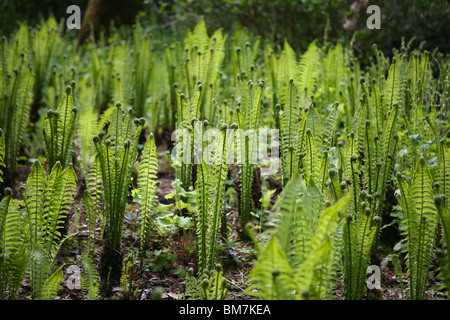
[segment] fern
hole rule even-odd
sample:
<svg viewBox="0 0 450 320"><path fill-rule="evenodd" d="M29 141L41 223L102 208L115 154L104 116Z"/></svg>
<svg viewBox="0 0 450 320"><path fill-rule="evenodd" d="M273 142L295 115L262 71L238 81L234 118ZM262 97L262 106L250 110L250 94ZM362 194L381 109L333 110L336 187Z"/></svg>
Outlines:
<svg viewBox="0 0 450 320"><path fill-rule="evenodd" d="M410 188L401 174L397 175L400 193L399 199L405 218L404 232L407 240L407 260L408 271L411 275L409 281L411 300L424 299L427 279L433 253L433 248L436 230L438 222L438 213L432 197L432 181L424 160L422 157L416 167Z"/></svg>
<svg viewBox="0 0 450 320"><path fill-rule="evenodd" d="M225 162L226 158L226 133L227 125L222 125L221 130L209 131L214 137L216 143L212 145L204 151L202 163L197 166L196 197L197 201L197 206L195 222L197 233L197 240L196 244L198 257L199 274L202 275L213 269L215 263L219 224L221 216L223 212L226 176L228 167ZM212 136L211 137L206 140L211 140Z"/></svg>
<svg viewBox="0 0 450 320"><path fill-rule="evenodd" d="M43 251L39 249L33 249L31 253L31 277L32 293L31 298L34 300L50 300L56 297L58 291L61 287L60 284L63 280L62 266L52 273L51 272L51 263L49 258L47 254Z"/></svg>
<svg viewBox="0 0 450 320"><path fill-rule="evenodd" d="M249 294L259 296L265 299L321 299L329 294L330 285L335 277L331 270L333 259L329 260L335 248L333 238L329 236L336 230L340 217L339 212L344 209L349 197L343 198L334 205L323 210L320 216L315 215L314 205L320 208L320 203L306 192L301 197L303 204L296 204L294 199L298 197L298 192L304 188L298 183L298 179L292 179L286 186L282 196L277 202L276 207L281 208L280 215L270 224L277 229L270 232L271 236L269 241L258 255L258 260L251 272L249 278L249 286L246 291ZM314 187L309 186L310 192L314 192ZM306 241L310 244L305 246ZM280 241L285 242L284 246Z"/></svg>
<svg viewBox="0 0 450 320"><path fill-rule="evenodd" d="M28 256L26 250L25 238L23 237L24 229L24 220L19 210L19 205L17 200L12 199L12 191L8 187L5 191L5 196L0 203L0 254L2 258L0 261L0 298L13 300L18 298L19 291L26 269L28 262Z"/></svg>
<svg viewBox="0 0 450 320"><path fill-rule="evenodd" d="M54 17L50 17L47 21L43 21L42 27L33 34L31 38L33 71L35 80L33 90L33 104L39 105L42 101L43 98L44 88L48 85L49 81L51 61L59 45L60 38L59 37L58 25Z"/></svg>
<svg viewBox="0 0 450 320"><path fill-rule="evenodd" d="M3 131L0 127L0 167L5 167L5 161L4 163L5 155L5 142L3 132ZM4 173L2 169L0 169L0 183L3 183L3 173Z"/></svg>
<svg viewBox="0 0 450 320"><path fill-rule="evenodd" d="M32 97L31 91L34 81L33 75L30 69L27 65L28 60L25 55L28 38L27 27L24 23L19 29L14 40L14 45L8 46L6 40L3 40L1 45L2 61L2 72L3 76L0 79L0 92L1 96L0 101L0 127L4 130L5 140L5 162L9 171L9 178L13 178L16 173L15 171L18 152L29 122L30 110L30 105Z"/></svg>
<svg viewBox="0 0 450 320"><path fill-rule="evenodd" d="M91 257L94 255L95 245L95 233L97 218L97 214L96 216L97 211L95 209L92 198L90 195L88 190L85 190L84 195L85 208L86 216L86 220L88 228L88 256Z"/></svg>
<svg viewBox="0 0 450 320"><path fill-rule="evenodd" d="M302 144L298 145L297 141L298 141L297 131L294 129L297 117L299 117L300 113L298 106L298 102L296 99L296 87L292 78L291 78L287 87L286 105L285 105L283 110L280 114L280 135L281 139L280 144L283 179L283 183L286 184L289 179L298 171L299 163L297 156L301 149ZM300 129L305 126L300 125Z"/></svg>
<svg viewBox="0 0 450 320"><path fill-rule="evenodd" d="M47 174L39 161L36 161L33 165L29 176L26 183L26 193L22 188L21 192L26 206L27 234L30 251L39 250L46 253L52 262L64 239L61 232L65 220L74 202L76 180L76 176L72 168L67 168L62 170L59 162L56 163L48 179Z"/></svg>
<svg viewBox="0 0 450 320"><path fill-rule="evenodd" d="M122 257L119 250L120 246L127 199L134 166L138 152L138 142L145 120L141 118L133 120L132 115L133 112L131 108L124 114L120 103L117 103L106 135L95 136L94 141L97 152L103 187L103 232L102 237L104 241L104 245L101 257L100 273L102 282L102 287L105 292L109 294L111 287L111 283L109 279L119 281L122 267Z"/></svg>
<svg viewBox="0 0 450 320"><path fill-rule="evenodd" d="M98 271L97 271L93 262L88 256L82 255L81 260L84 271L84 276L82 279L82 288L86 296L87 300L98 300L99 298L98 293L99 295L99 287L100 279Z"/></svg>
<svg viewBox="0 0 450 320"><path fill-rule="evenodd" d="M71 151L75 134L77 109L74 105L73 99L73 88L69 86L56 112L50 110L47 114L46 125L43 132L46 147L49 166L52 169L56 163L60 161L62 168L65 168L71 164Z"/></svg>
<svg viewBox="0 0 450 320"><path fill-rule="evenodd" d="M141 251L143 251L148 244L149 240L149 234L152 224L151 217L154 204L156 189L155 182L156 182L158 167L157 156L154 137L152 133L145 144L138 170L139 171L138 186L142 202L141 207L141 216L140 220L141 226Z"/></svg>
<svg viewBox="0 0 450 320"><path fill-rule="evenodd" d="M295 289L295 285L292 279L294 275L285 253L282 249L276 237L272 237L269 242L258 256L258 262L252 270L249 276L249 285L246 290L247 294L261 297L262 299L271 300L285 300L293 298L292 293Z"/></svg>

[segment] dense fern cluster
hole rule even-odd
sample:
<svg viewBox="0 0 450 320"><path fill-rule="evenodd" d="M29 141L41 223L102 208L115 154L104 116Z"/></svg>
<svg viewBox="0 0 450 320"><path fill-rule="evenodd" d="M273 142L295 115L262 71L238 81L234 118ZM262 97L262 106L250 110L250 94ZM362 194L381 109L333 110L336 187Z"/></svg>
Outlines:
<svg viewBox="0 0 450 320"><path fill-rule="evenodd" d="M67 240L80 237L77 214L85 214L87 247L76 264L83 268L82 291L87 299L96 299L101 294L110 295L113 284L123 285L124 296L132 296L137 256L142 270L153 252L161 209L157 195L159 167L157 145L170 145L170 164L175 171L177 201L173 216L191 221L195 244L195 268L186 273L184 299L225 299L228 288L219 256L218 244L228 247L226 212L230 187L237 189L238 203L230 211L239 215L239 241L252 240L257 260L249 276L246 293L264 299L336 299L336 284L342 282L344 299L364 299L366 292L367 269L379 259L377 252L388 222L396 218L402 249L390 256L399 279L409 279L405 294L411 299L424 299L435 256L447 292L450 285L450 216L449 59L437 51L410 50L407 42L389 58L375 47L371 64L362 67L349 44L314 41L302 55L295 52L286 40L282 48L261 40L240 29L227 36L220 29L209 35L203 21L186 34L151 33L138 24L132 31L115 31L108 40L87 43L80 47L65 37L55 19L50 19L39 29L31 29L24 23L11 38L0 40L0 181L5 191L0 203L0 298L19 299L23 278L30 280L32 300L55 298L67 266L57 263L58 252ZM123 230L130 207L138 209L137 247L124 258ZM23 182L16 169L32 161L28 177ZM282 189L273 205L268 201L275 188L272 181L279 181ZM172 141L157 141L166 129L173 132ZM257 135L263 130L271 131L268 142ZM271 156L264 158L259 151L271 148ZM27 158L20 146L30 145ZM254 228L255 216L260 217L260 228ZM263 170L280 166L277 172Z"/></svg>

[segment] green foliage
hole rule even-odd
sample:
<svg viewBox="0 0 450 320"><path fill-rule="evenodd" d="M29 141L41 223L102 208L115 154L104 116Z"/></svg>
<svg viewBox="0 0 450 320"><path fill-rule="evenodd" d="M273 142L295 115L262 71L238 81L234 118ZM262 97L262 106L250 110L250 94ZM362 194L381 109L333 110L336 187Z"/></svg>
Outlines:
<svg viewBox="0 0 450 320"><path fill-rule="evenodd" d="M63 170L59 162L56 163L48 179L47 174L39 161L36 161L33 165L29 176L26 183L26 191L21 190L25 205L28 243L31 250L40 249L53 259L58 251L64 237L61 232L70 209L74 202L75 188L77 179L74 170L70 167Z"/></svg>
<svg viewBox="0 0 450 320"><path fill-rule="evenodd" d="M247 239L252 239L257 260L251 272L246 293L267 299L337 299L336 284L343 288L343 299L360 299L373 296L365 287L368 266L376 262L381 249L388 254L392 239L400 240L393 251L404 245L405 253L389 256L399 277L408 278L410 299L425 299L430 271L439 270L443 286L449 287L449 181L448 57L436 51L411 50L411 41L392 51L392 59L375 45L372 54L364 64L350 45L318 40L308 43L303 52L298 52L285 39L283 47L256 37L240 28L227 35L221 29L208 34L207 19L185 34L153 32L139 21L134 30L114 30L109 38L81 45L75 56L73 44L59 32L52 18L36 30L22 24L15 35L0 42L0 163L2 187L15 186L14 174L32 169L16 200L8 187L0 201L0 297L8 300L20 297L22 279L30 280L32 300L56 297L62 272L53 268L59 249L72 231L87 242L80 262L84 269L83 294L89 300L114 293L112 288L121 284L123 297L133 300L138 292L136 256L139 252L141 269L149 266L153 273L168 271L182 277L186 264L195 262L199 272L187 272L185 299L224 299L228 290L223 270L215 265L233 257L233 263L241 263L242 254L251 259ZM280 141L262 141L259 129L270 129L271 138L280 135ZM171 185L167 177L174 178L169 192L156 193L159 183ZM169 150L164 150L159 164L157 148L175 148L168 165ZM255 219L259 223L257 235L250 232ZM235 236L236 220L245 233ZM270 158L257 154L270 146ZM75 201L84 191L82 205ZM397 258L406 261L405 272ZM123 262L123 255L132 247L129 255ZM133 107L140 118L134 120Z"/></svg>
<svg viewBox="0 0 450 320"><path fill-rule="evenodd" d="M97 271L93 262L88 256L83 255L81 258L82 265L84 269L84 276L82 279L82 288L86 295L86 300L98 300L99 298L98 293L99 295L99 289L100 279L98 271Z"/></svg>
<svg viewBox="0 0 450 320"><path fill-rule="evenodd" d="M204 150L207 159L202 158L202 163L197 166L196 196L197 208L195 215L195 226L197 233L197 239L196 244L198 259L199 274L202 275L213 269L215 263L217 242L220 225L220 220L223 213L226 175L227 175L226 154L226 132L227 126L223 125L221 130L216 129L209 139L210 140L214 139L214 143L211 143L209 150Z"/></svg>
<svg viewBox="0 0 450 320"><path fill-rule="evenodd" d="M156 189L155 183L157 178L158 164L154 136L151 134L144 147L139 164L138 172L138 185L141 202L141 212L140 216L141 232L141 251L143 251L149 242L149 234L152 224L152 212L154 205Z"/></svg>
<svg viewBox="0 0 450 320"><path fill-rule="evenodd" d="M28 66L29 58L26 54L28 51L28 26L23 23L9 44L7 38L2 38L0 46L0 68L2 75L0 78L0 127L4 130L5 150L5 163L9 171L9 177L11 178L16 174L15 170L17 161L17 155L28 125L30 113L30 105L32 97L31 90L34 82L34 78L32 72Z"/></svg>
<svg viewBox="0 0 450 320"><path fill-rule="evenodd" d="M28 265L28 257L26 249L26 243L23 236L24 222L19 210L19 204L17 200L12 199L12 192L9 188L5 190L6 195L0 203L0 254L2 258L0 261L0 297L2 300L7 299L11 300L18 299L19 289Z"/></svg>
<svg viewBox="0 0 450 320"><path fill-rule="evenodd" d="M186 289L183 295L183 299L188 300L224 300L226 296L228 288L228 284L227 280L223 276L223 270L220 265L216 265L216 268L205 274L198 280L195 277L193 273L193 269L189 269L187 273L186 280Z"/></svg>
<svg viewBox="0 0 450 320"><path fill-rule="evenodd" d="M101 138L98 136L94 137L94 141L98 154L103 187L103 217L105 225L103 238L107 240L112 247L116 248L120 245L126 200L128 195L134 163L137 157L137 153L138 141L143 124L140 120L133 121L131 108L127 113L123 112L120 104L117 104L116 108L111 118L111 122L108 129L108 133Z"/></svg>
<svg viewBox="0 0 450 320"><path fill-rule="evenodd" d="M268 230L269 242L259 251L257 264L251 271L249 282L252 284L247 288L247 293L267 299L323 299L331 296L332 283L337 278L333 271L334 253L340 249L333 236L339 225L346 203L350 200L350 196L346 196L333 205L325 209L320 191L312 184L306 188L302 182L297 174L288 183L276 203L277 212L270 224L272 228Z"/></svg>
<svg viewBox="0 0 450 320"><path fill-rule="evenodd" d="M46 21L42 21L42 27L34 32L31 36L31 53L34 79L33 96L33 104L39 104L42 102L44 91L44 89L49 83L51 73L50 70L52 59L57 49L61 48L59 42L61 41L59 28L57 21L52 16Z"/></svg>
<svg viewBox="0 0 450 320"><path fill-rule="evenodd" d="M424 299L425 292L431 260L433 256L433 250L438 222L438 213L432 195L432 180L426 165L423 156L417 164L410 187L408 186L404 178L401 174L397 174L397 178L400 192L399 198L405 218L404 230L407 242L408 271L411 275L409 283L410 287L410 298L413 300Z"/></svg>
<svg viewBox="0 0 450 320"><path fill-rule="evenodd" d="M77 109L74 105L74 95L73 97L74 83L72 86L68 86L59 106L56 111L50 110L47 115L43 132L47 153L48 164L50 168L53 168L56 163L59 162L63 169L71 164L72 152L72 147L76 129Z"/></svg>

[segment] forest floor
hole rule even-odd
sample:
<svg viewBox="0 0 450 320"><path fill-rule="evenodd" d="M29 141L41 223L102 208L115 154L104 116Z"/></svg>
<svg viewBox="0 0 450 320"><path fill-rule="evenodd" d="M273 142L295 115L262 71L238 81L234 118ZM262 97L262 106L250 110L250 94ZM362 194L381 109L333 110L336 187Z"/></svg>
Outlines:
<svg viewBox="0 0 450 320"><path fill-rule="evenodd" d="M187 233L173 235L157 240L149 250L151 255L150 264L144 264L143 268L137 259L134 266L132 278L133 290L125 293L119 283L113 287L112 296L108 297L100 296L100 299L151 300L157 295L164 300L181 300L185 289L184 278L189 267L195 269L194 235ZM228 282L227 300L245 300L257 298L246 294L248 276L256 260L254 247L251 242L240 239L241 229L237 210L230 207L226 214L226 219L228 227L228 239L226 243L221 239L218 246L219 256L223 269L223 276ZM399 280L389 259L389 251L380 247L380 252L372 254L372 263L381 266L381 289L366 290L365 299L372 300L402 300L407 298L408 284L407 279ZM77 216L73 213L68 219L69 231L73 235L61 248L56 258L56 266L77 264L82 253L86 252L87 238L87 226L84 213L81 204L84 184L80 183L77 187L77 194L76 203L81 210L78 223L74 223ZM171 136L166 132L165 136L158 137L159 167L158 177L159 185L157 192L158 201L162 204L169 205L174 203L174 198L168 199L165 197L174 191L172 184L175 174L167 159L168 142ZM137 231L137 207L129 206L126 214L124 226L122 251L125 257L127 252L137 252L139 248L139 239ZM441 300L446 299L447 293L439 290L441 284L436 281L438 272L434 260L425 299L434 300ZM66 283L71 274L64 273L64 282L55 300L81 300L86 299L81 289L69 289ZM14 191L25 181L30 171L31 163L18 168ZM26 299L30 296L31 290L30 284L24 279L20 299ZM344 299L342 279L336 282L336 299ZM272 180L271 187L278 189L272 196L272 205L282 188ZM101 249L101 241L96 239L96 253L93 260L98 262ZM83 180L79 172L79 181Z"/></svg>

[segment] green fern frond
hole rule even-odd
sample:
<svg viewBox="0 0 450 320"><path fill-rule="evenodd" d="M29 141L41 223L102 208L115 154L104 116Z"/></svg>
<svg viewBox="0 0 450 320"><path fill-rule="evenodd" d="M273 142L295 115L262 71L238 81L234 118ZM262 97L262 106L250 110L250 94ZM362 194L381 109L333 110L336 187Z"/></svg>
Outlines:
<svg viewBox="0 0 450 320"><path fill-rule="evenodd" d="M404 232L407 240L408 264L408 271L411 275L410 282L410 298L414 300L419 299L424 299L425 292L431 260L433 255L433 249L438 221L438 213L434 201L432 190L432 180L422 156L417 165L413 177L410 188L409 189L402 175L398 174L397 179L399 183L400 191L400 201L405 218Z"/></svg>
<svg viewBox="0 0 450 320"><path fill-rule="evenodd" d="M315 91L316 82L318 77L319 63L319 51L317 46L315 42L312 42L309 46L306 52L300 57L298 76L296 82L297 87L300 92L304 92L304 96L303 99L307 98L307 95L312 95ZM302 95L302 93L299 94Z"/></svg>
<svg viewBox="0 0 450 320"><path fill-rule="evenodd" d="M100 281L99 274L95 267L94 263L92 261L88 256L82 255L81 261L84 271L84 276L82 279L82 288L86 295L87 300L99 300L98 292L99 294L99 285Z"/></svg>
<svg viewBox="0 0 450 320"><path fill-rule="evenodd" d="M37 161L32 164L31 172L26 182L26 196L23 197L26 205L28 230L29 244L31 249L37 248L42 235L44 222L44 202L42 201L44 198L44 194L47 189L47 176L45 171L40 162Z"/></svg>
<svg viewBox="0 0 450 320"><path fill-rule="evenodd" d="M61 164L62 168L69 166L71 160L70 158L76 129L77 109L74 105L73 87L68 86L65 94L56 112L50 111L48 112L46 120L46 126L43 131L49 165L52 169L58 160Z"/></svg>
<svg viewBox="0 0 450 320"><path fill-rule="evenodd" d="M266 300L283 300L292 299L295 288L295 284L292 280L294 274L291 268L286 255L279 244L278 237L272 237L269 242L262 251L258 257L258 261L250 273L249 278L249 285L246 290L247 294L260 297Z"/></svg>
<svg viewBox="0 0 450 320"><path fill-rule="evenodd" d="M138 169L138 187L141 198L141 219L140 217L141 225L141 251L148 245L150 228L152 224L151 217L152 211L154 204L156 189L156 182L158 167L157 155L154 136L151 134L144 147Z"/></svg>
<svg viewBox="0 0 450 320"><path fill-rule="evenodd" d="M50 275L46 281L42 289L42 292L40 292L40 300L51 300L55 298L58 292L61 288L61 283L63 282L64 278L63 274L62 269L64 265L60 266L55 272Z"/></svg>
<svg viewBox="0 0 450 320"><path fill-rule="evenodd" d="M74 203L74 198L76 191L76 184L77 180L76 175L72 167L62 170L59 162L57 162L51 173L48 181L45 204L45 209L43 231L44 242L43 245L45 249L51 252L51 256L55 256L55 248L58 248L62 235L60 230L63 229L63 226Z"/></svg>

